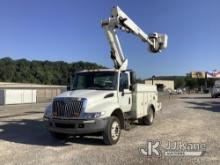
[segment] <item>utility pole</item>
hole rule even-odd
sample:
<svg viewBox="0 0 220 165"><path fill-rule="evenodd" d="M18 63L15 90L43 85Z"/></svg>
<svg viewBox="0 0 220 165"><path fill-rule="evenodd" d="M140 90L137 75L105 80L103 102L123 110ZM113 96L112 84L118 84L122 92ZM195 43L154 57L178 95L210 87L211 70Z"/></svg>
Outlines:
<svg viewBox="0 0 220 165"><path fill-rule="evenodd" d="M154 74L152 77L152 85L154 85L154 80L156 77Z"/></svg>

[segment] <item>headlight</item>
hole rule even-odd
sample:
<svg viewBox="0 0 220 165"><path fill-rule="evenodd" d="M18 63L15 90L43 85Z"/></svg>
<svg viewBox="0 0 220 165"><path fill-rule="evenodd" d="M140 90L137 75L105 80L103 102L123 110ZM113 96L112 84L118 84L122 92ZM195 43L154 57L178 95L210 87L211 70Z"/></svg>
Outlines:
<svg viewBox="0 0 220 165"><path fill-rule="evenodd" d="M93 119L98 118L104 115L106 113L104 112L92 112L90 113L82 113L81 117L85 119Z"/></svg>
<svg viewBox="0 0 220 165"><path fill-rule="evenodd" d="M82 98L81 102L82 101L83 102L82 107L82 111L85 111L88 101L86 98Z"/></svg>
<svg viewBox="0 0 220 165"><path fill-rule="evenodd" d="M49 104L46 109L44 113L44 117L51 118L52 116L52 104Z"/></svg>

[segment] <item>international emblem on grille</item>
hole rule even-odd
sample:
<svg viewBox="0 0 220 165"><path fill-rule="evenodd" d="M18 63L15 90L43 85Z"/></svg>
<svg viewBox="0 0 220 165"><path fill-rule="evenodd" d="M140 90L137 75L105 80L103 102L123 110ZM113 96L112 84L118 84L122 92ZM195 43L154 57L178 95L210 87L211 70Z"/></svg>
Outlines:
<svg viewBox="0 0 220 165"><path fill-rule="evenodd" d="M83 107L83 100L82 100L78 98L58 98L54 100L53 103L52 108L53 106L53 117L70 118L77 118L79 117Z"/></svg>

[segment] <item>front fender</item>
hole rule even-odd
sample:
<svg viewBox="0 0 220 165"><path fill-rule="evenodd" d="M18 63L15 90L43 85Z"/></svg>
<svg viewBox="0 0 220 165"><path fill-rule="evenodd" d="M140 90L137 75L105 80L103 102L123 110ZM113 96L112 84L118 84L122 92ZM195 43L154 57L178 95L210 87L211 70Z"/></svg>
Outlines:
<svg viewBox="0 0 220 165"><path fill-rule="evenodd" d="M105 112L103 116L100 117L103 118L111 116L111 115L114 110L119 108L120 106L119 107L118 103L112 102L104 102L106 103L102 103L97 105L86 111L87 112Z"/></svg>

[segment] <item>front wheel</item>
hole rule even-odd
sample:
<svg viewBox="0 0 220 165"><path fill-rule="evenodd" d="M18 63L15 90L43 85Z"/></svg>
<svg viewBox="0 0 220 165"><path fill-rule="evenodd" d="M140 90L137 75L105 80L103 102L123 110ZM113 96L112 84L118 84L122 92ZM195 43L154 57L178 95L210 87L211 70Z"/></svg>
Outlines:
<svg viewBox="0 0 220 165"><path fill-rule="evenodd" d="M117 143L120 137L121 132L121 128L119 119L117 117L113 116L109 118L107 125L103 133L103 139L104 143L108 145L112 145Z"/></svg>

